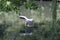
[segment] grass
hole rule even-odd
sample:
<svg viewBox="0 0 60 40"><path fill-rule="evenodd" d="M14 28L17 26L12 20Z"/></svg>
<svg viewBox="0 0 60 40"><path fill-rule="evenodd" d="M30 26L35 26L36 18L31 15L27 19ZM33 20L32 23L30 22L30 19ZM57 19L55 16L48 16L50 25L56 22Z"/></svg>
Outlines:
<svg viewBox="0 0 60 40"><path fill-rule="evenodd" d="M27 30L25 29L24 22L23 20L19 19L19 17L18 16L20 15L16 13L15 11L11 11L11 12L0 12L0 24L5 25L2 27L7 28L5 29L5 33L4 34L3 40L14 40L15 37L17 38L15 40L50 40L50 36L51 36L51 25L52 25L52 18L51 17L53 16L51 15L51 11L49 10L50 9L50 6L49 5L46 6L46 4L44 4L42 5L44 7L44 5L45 5L45 8L43 12L43 8L42 8L41 16L40 16L40 10L38 11L38 9L37 10L30 10L29 9L28 10L23 7L22 6L20 12L21 15L24 15L27 16L28 18L33 18L34 20L36 22L34 23L33 27L38 27L38 28L33 28L34 29L33 35L30 36L21 36L21 35L19 35L20 33L19 32L20 30ZM60 40L60 38L57 38L60 37L59 35L60 35L60 30L59 29L60 29L59 25L60 26L60 19L59 18L60 18L60 16L58 16L58 15L60 15L59 12L57 11L57 25L56 25L57 27L56 27L56 35L55 36L56 37L56 40ZM49 9L46 8L49 7ZM47 10L49 11L47 12ZM59 19L59 20L58 19ZM0 26L1 27L1 26Z"/></svg>

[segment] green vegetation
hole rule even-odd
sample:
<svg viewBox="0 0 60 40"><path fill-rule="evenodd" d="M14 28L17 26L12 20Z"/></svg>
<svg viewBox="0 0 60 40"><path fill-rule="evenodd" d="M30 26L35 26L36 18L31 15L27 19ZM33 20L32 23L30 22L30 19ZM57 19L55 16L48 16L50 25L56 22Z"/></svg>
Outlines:
<svg viewBox="0 0 60 40"><path fill-rule="evenodd" d="M59 8L60 3L57 3L59 4L58 6L56 1L57 0L54 0L50 2L42 2L42 0L39 4L39 0L37 3L35 0L0 0L0 40L60 40L60 18L59 20L60 16L60 13L59 13L60 10L59 9L60 7ZM24 15L28 17L29 18L33 18L34 20L34 25L32 26L33 32L33 34L32 35L28 35L24 36L20 35L20 31L22 30L26 30L25 25L22 19L19 18L19 15ZM57 10L58 10L59 10L58 12Z"/></svg>

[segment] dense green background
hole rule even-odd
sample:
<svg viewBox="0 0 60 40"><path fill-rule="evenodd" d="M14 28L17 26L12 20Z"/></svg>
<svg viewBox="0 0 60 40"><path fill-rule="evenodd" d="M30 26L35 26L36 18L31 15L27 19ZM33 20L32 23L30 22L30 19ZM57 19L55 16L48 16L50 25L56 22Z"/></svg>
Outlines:
<svg viewBox="0 0 60 40"><path fill-rule="evenodd" d="M56 0L50 1L52 2L45 2L47 1L43 2L43 1L38 2L40 1L37 2L33 0L0 0L0 40L60 40L60 3L56 2ZM28 18L32 18L36 21L35 22L33 26L33 30L34 29L33 35L31 35L21 36L19 31L24 30L26 30L24 24L24 23L20 18L19 20L19 15L24 15L28 17ZM39 28L34 28L34 27L38 27Z"/></svg>

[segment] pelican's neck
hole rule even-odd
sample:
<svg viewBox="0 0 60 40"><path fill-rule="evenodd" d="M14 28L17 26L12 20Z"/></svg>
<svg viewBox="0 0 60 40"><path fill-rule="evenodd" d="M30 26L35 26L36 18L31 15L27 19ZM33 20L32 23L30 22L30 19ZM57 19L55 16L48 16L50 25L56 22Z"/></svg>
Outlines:
<svg viewBox="0 0 60 40"><path fill-rule="evenodd" d="M26 20L28 20L27 16L25 19Z"/></svg>

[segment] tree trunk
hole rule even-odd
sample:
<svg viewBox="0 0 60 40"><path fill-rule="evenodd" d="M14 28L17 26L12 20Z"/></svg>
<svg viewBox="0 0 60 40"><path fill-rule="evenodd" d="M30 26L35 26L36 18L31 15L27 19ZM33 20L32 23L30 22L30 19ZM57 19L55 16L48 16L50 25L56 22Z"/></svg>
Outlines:
<svg viewBox="0 0 60 40"><path fill-rule="evenodd" d="M57 0L52 0L52 23L51 34L52 32L51 36L51 40L55 40L55 31L56 23L57 11L56 12L57 8Z"/></svg>

